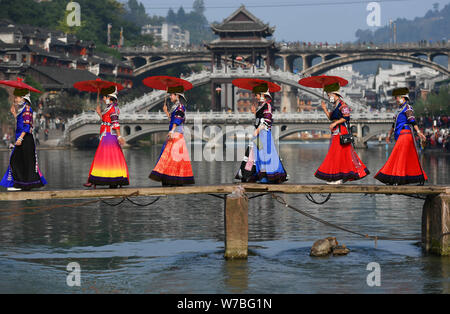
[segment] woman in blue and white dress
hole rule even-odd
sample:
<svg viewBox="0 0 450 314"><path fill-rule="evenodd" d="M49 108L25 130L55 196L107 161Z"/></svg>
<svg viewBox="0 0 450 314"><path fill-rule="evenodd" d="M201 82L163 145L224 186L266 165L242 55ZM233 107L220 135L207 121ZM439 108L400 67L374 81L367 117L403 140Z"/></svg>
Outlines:
<svg viewBox="0 0 450 314"><path fill-rule="evenodd" d="M272 97L269 91L268 84L263 82L260 85L253 87L252 91L257 101L258 105L255 112L255 130L253 134L253 139L239 170L235 178L244 182L272 183L277 184L287 181L287 174L277 152L271 131L273 122L272 109Z"/></svg>
<svg viewBox="0 0 450 314"><path fill-rule="evenodd" d="M0 183L0 185L6 187L8 191L29 190L33 188L38 188L43 186L47 183L40 170L38 164L34 138L32 133L33 127L33 111L31 107L31 99L29 91L25 89L15 89L14 93L15 99L10 110L16 120L15 144L10 157L9 167ZM18 105L18 110L15 106Z"/></svg>

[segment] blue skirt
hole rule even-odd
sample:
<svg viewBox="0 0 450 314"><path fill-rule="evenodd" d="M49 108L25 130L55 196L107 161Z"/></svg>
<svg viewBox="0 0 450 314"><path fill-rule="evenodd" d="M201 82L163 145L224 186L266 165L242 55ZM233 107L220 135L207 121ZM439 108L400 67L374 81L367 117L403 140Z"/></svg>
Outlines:
<svg viewBox="0 0 450 314"><path fill-rule="evenodd" d="M248 152L249 156L245 158L243 163L236 177L244 182L253 182L278 184L287 181L287 174L280 159L270 130L262 130L254 141L252 147ZM249 159L252 165L247 164ZM249 169L252 173L248 173ZM245 170L246 167L247 173Z"/></svg>

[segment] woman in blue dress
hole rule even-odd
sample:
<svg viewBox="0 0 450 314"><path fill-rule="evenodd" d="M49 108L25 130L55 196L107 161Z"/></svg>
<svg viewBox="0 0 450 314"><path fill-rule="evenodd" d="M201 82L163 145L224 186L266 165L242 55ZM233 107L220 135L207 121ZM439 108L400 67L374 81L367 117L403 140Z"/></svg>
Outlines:
<svg viewBox="0 0 450 314"><path fill-rule="evenodd" d="M287 180L287 174L278 155L271 131L273 122L272 111L272 97L270 93L269 84L275 87L274 83L257 80L258 85L254 86L252 90L258 103L255 113L255 129L252 142L237 174L235 178L245 182L252 182L280 184ZM242 88L246 88L246 83L242 84L236 80L232 83ZM253 79L246 82L255 82Z"/></svg>
<svg viewBox="0 0 450 314"><path fill-rule="evenodd" d="M15 100L11 107L11 112L14 116L16 120L16 130L15 137L16 141L12 153L11 153L9 166L0 184L8 189L8 191L29 190L33 188L38 188L48 184L39 169L34 138L32 134L33 124L33 111L31 107L31 102L29 90L24 89L15 89L14 94ZM18 111L16 108L16 103L18 106Z"/></svg>

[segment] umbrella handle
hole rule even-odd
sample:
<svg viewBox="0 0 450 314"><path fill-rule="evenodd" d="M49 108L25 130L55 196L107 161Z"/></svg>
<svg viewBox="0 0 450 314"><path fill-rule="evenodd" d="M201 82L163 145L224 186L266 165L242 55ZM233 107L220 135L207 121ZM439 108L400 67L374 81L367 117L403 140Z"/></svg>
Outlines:
<svg viewBox="0 0 450 314"><path fill-rule="evenodd" d="M102 117L101 112L100 104L99 99L99 94L100 90L98 87L97 92L97 106L96 110L97 114L101 117L100 118Z"/></svg>
<svg viewBox="0 0 450 314"><path fill-rule="evenodd" d="M164 99L164 107L162 107L167 109L166 116L167 114L170 119L170 115L168 114L167 103L166 105L167 101L167 93L168 89L167 87L166 92Z"/></svg>

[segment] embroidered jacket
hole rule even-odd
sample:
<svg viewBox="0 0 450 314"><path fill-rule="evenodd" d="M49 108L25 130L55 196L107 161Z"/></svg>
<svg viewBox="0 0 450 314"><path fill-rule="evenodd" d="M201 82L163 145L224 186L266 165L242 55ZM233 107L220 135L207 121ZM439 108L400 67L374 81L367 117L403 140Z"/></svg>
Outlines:
<svg viewBox="0 0 450 314"><path fill-rule="evenodd" d="M266 130L270 130L273 122L272 113L272 107L269 101L266 101L261 103L257 110L255 114L256 118L255 123L255 128L259 128L261 124L263 124Z"/></svg>
<svg viewBox="0 0 450 314"><path fill-rule="evenodd" d="M24 103L22 108L20 110L16 117L16 141L19 137L23 133L21 132L32 133L33 121L33 111L31 107L28 104Z"/></svg>
<svg viewBox="0 0 450 314"><path fill-rule="evenodd" d="M102 114L102 121L100 133L102 134L105 132L111 132L111 129L114 130L120 129L119 118L120 111L117 103L112 103L106 108Z"/></svg>
<svg viewBox="0 0 450 314"><path fill-rule="evenodd" d="M414 116L414 112L411 106L406 102L405 102L398 113L397 114L394 118L395 122L393 126L394 128L394 136L396 140L397 140L400 134L401 130L406 129L412 130L410 125L414 126L416 123L415 117Z"/></svg>
<svg viewBox="0 0 450 314"><path fill-rule="evenodd" d="M350 110L347 104L341 100L340 99L339 103L333 111L330 116L330 120L333 121L339 120L342 118L346 119L345 123L341 124L342 125L346 127L348 129L349 124L350 120ZM340 127L340 126L341 125L337 126Z"/></svg>
<svg viewBox="0 0 450 314"><path fill-rule="evenodd" d="M173 124L177 125L175 131L181 133L183 132L182 126L185 122L185 106L179 102L178 102L173 106L172 107L170 113L170 120L169 131L172 130Z"/></svg>

